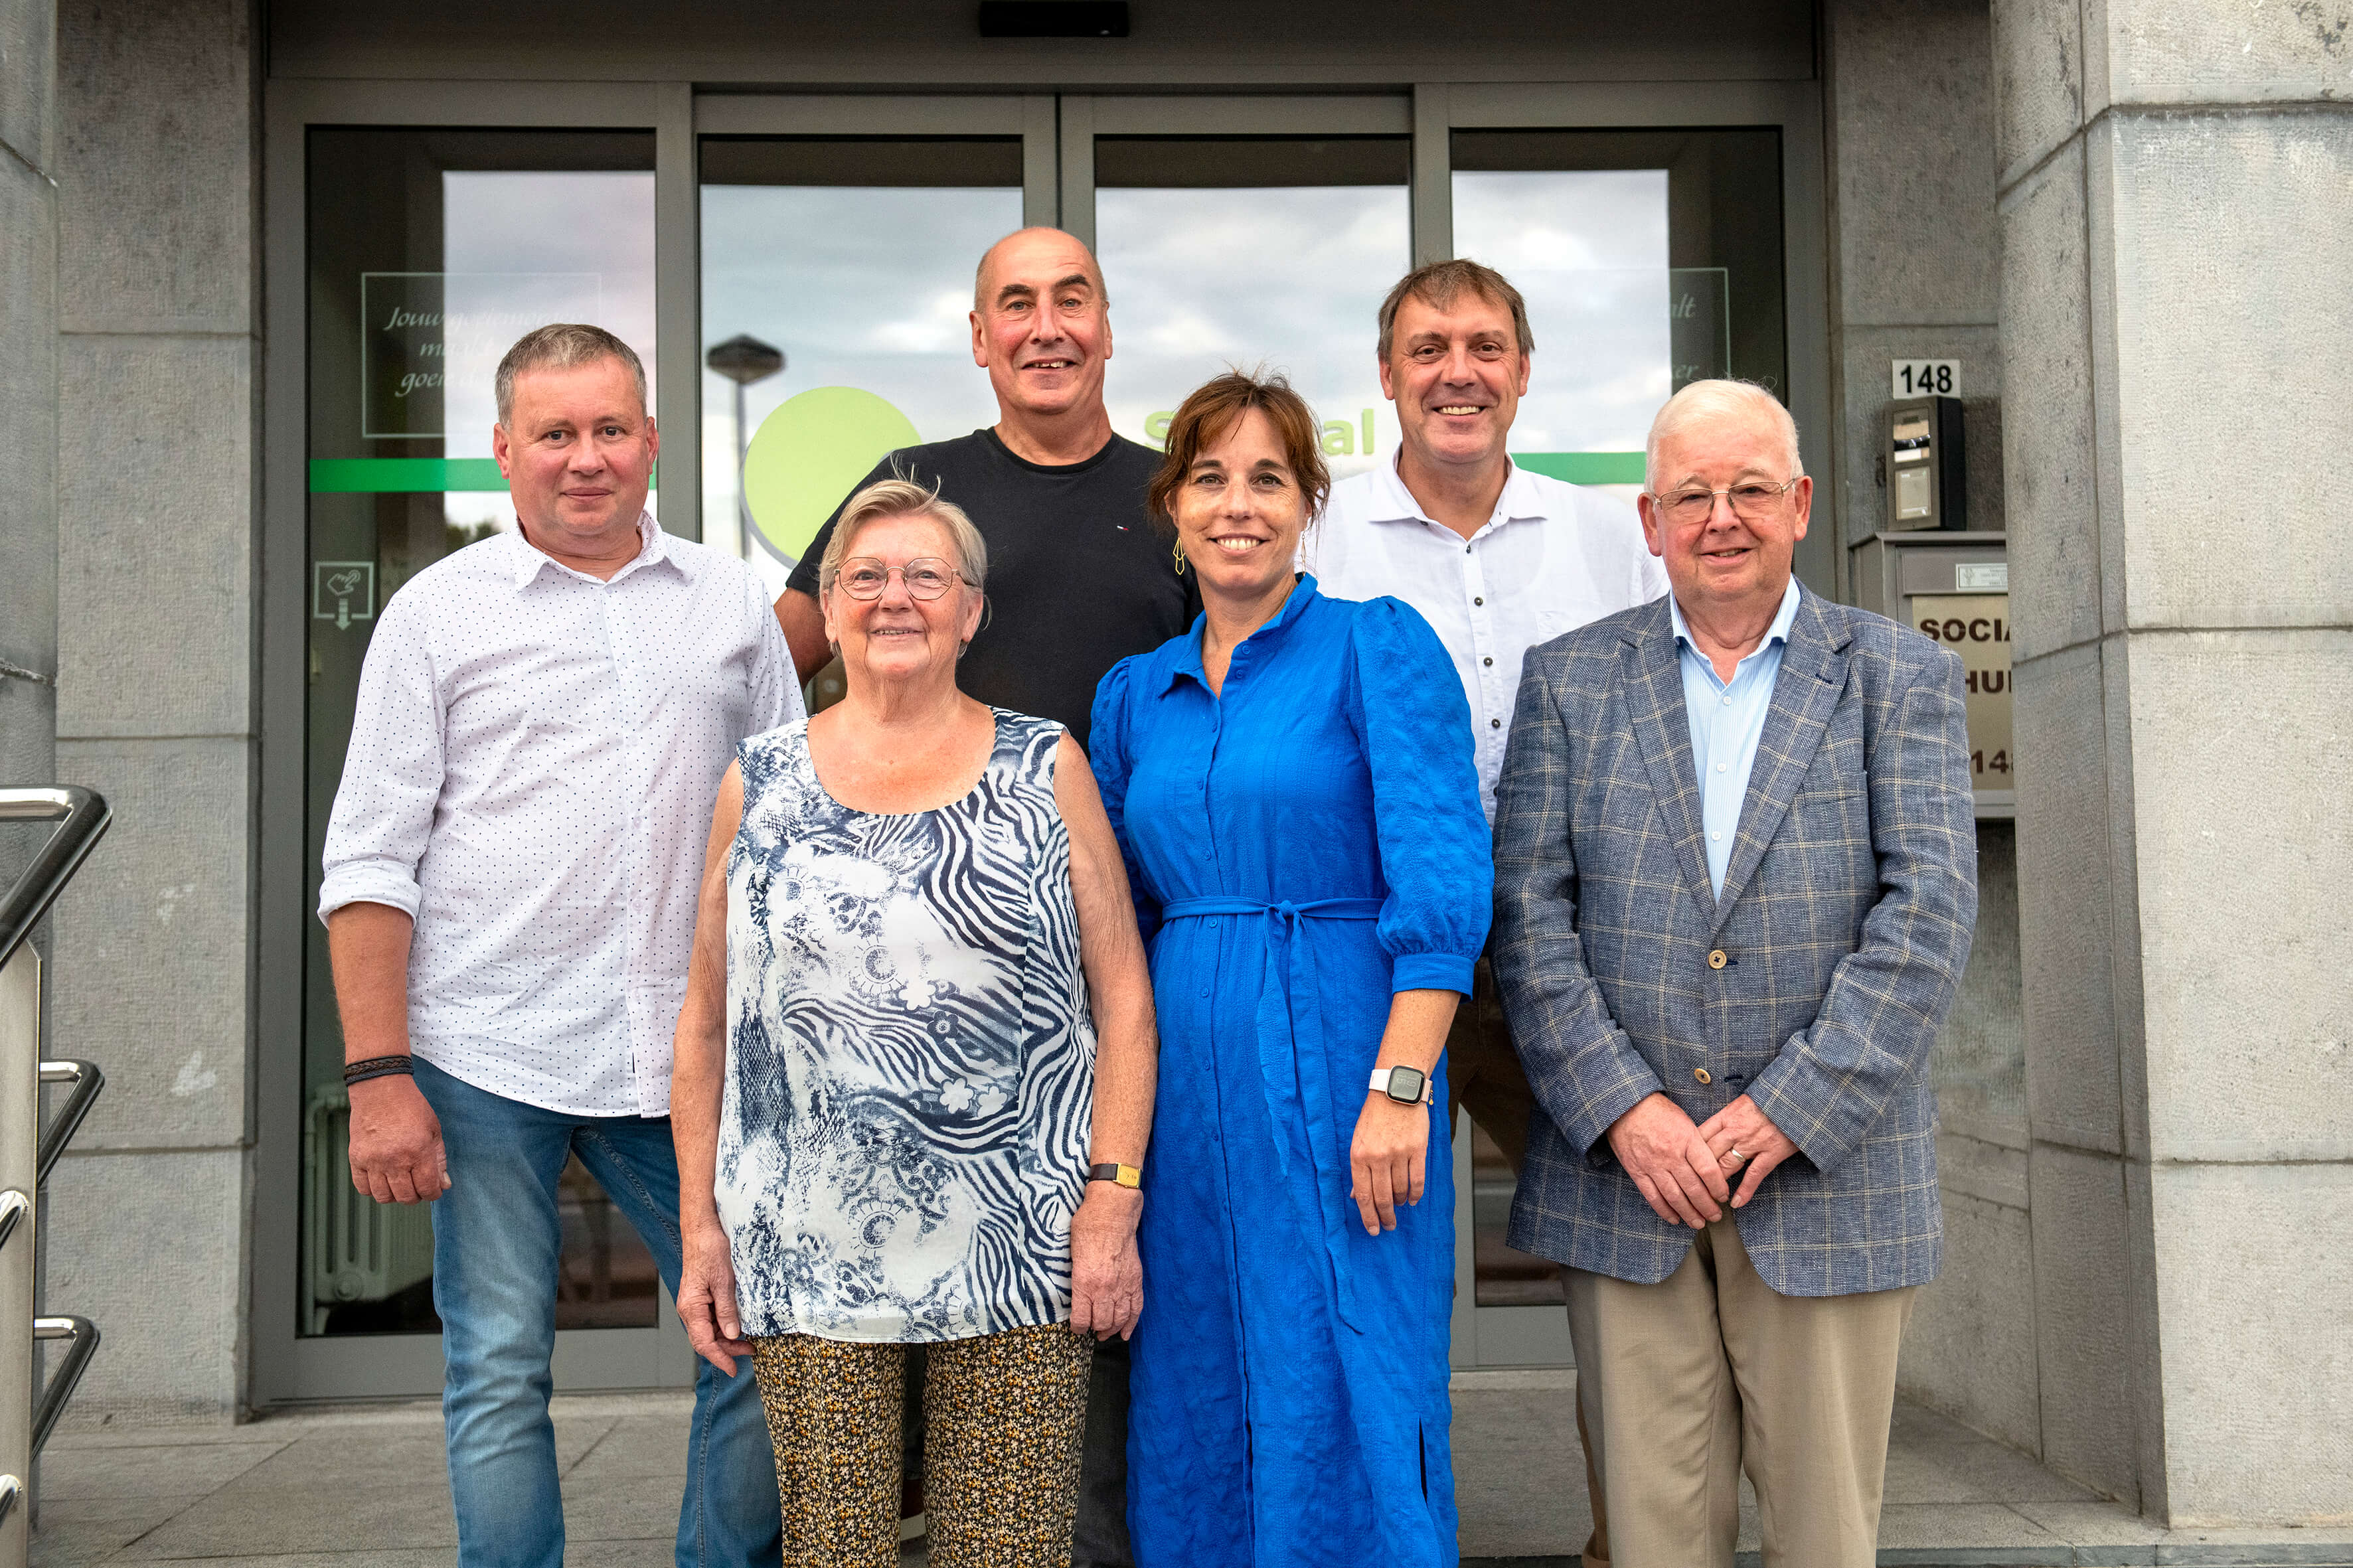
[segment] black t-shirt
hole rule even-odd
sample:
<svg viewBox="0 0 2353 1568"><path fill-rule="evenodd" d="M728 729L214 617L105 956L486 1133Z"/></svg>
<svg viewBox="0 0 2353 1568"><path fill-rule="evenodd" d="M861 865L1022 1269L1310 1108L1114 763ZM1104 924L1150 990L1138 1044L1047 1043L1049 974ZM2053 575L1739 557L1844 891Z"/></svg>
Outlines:
<svg viewBox="0 0 2353 1568"><path fill-rule="evenodd" d="M1169 537L1147 518L1144 493L1161 455L1116 435L1095 456L1072 466L1030 464L1011 452L991 428L966 437L894 451L855 489L901 474L930 486L969 515L987 544L988 615L958 667L958 686L976 700L1015 711L1058 720L1084 745L1097 684L1118 659L1154 648L1188 628L1200 605L1192 573L1176 573ZM841 509L820 530L788 580L788 587L816 596L818 568Z"/></svg>

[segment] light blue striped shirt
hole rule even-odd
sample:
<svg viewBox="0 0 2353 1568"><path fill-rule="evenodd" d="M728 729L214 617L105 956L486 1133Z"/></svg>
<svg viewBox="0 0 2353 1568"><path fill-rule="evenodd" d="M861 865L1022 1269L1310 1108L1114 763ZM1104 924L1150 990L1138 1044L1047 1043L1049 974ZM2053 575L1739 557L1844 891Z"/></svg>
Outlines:
<svg viewBox="0 0 2353 1568"><path fill-rule="evenodd" d="M1800 588L1792 575L1775 618L1757 649L1740 660L1729 683L1719 679L1708 658L1694 647L1678 605L1670 595L1670 613L1678 645L1693 758L1703 800L1704 848L1714 890L1720 898L1750 776L1787 640L1799 603Z"/></svg>

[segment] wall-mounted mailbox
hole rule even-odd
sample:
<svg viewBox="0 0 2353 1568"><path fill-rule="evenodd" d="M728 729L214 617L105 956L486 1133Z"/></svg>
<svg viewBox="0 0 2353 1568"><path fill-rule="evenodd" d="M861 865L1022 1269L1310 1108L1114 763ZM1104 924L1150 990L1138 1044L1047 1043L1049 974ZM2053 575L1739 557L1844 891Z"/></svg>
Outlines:
<svg viewBox="0 0 2353 1568"><path fill-rule="evenodd" d="M1954 649L1964 665L1972 779L1978 816L2005 820L2014 815L2010 686L2010 634L2005 534L1951 530L1926 532L1908 531L1883 532L1856 543L1852 550L1852 582L1856 605L1889 616Z"/></svg>
<svg viewBox="0 0 2353 1568"><path fill-rule="evenodd" d="M1962 403L1958 397L1932 396L1893 403L1887 412L1882 460L1886 489L1886 531L1968 529L1966 492L1966 452Z"/></svg>

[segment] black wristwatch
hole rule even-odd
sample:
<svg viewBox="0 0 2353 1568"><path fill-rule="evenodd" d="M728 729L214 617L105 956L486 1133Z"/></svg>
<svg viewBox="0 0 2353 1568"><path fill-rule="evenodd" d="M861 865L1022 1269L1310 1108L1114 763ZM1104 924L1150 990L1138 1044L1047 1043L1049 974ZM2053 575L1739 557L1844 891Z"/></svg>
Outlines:
<svg viewBox="0 0 2353 1568"><path fill-rule="evenodd" d="M1433 1100L1434 1089L1427 1075L1419 1069L1408 1066L1397 1066L1386 1070L1377 1069L1371 1075L1369 1089L1385 1094L1394 1101L1405 1105L1427 1104Z"/></svg>

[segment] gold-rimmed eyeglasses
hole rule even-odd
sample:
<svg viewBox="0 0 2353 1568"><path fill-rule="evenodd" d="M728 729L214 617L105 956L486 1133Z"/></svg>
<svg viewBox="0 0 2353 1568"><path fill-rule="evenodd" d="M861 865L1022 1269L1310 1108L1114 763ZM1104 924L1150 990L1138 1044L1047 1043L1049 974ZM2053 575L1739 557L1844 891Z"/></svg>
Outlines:
<svg viewBox="0 0 2353 1568"><path fill-rule="evenodd" d="M1654 504L1669 522L1683 525L1702 523L1713 516L1716 497L1726 497L1736 516L1746 522L1766 521L1777 514L1783 498L1799 480L1797 477L1777 483L1753 479L1715 489L1695 486L1651 496Z"/></svg>
<svg viewBox="0 0 2353 1568"><path fill-rule="evenodd" d="M856 600L870 601L879 598L886 590L891 575L896 572L911 597L923 601L935 601L944 595L955 583L963 580L959 572L946 561L937 558L915 558L896 568L877 558L857 557L843 562L835 580L842 590Z"/></svg>

